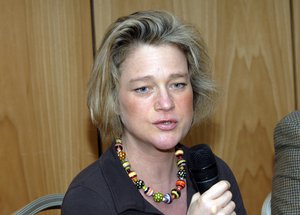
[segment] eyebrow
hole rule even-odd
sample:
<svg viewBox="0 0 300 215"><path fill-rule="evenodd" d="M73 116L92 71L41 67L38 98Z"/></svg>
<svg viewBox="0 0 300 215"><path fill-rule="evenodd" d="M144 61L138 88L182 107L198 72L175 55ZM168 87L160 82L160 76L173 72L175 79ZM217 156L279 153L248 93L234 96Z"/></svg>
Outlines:
<svg viewBox="0 0 300 215"><path fill-rule="evenodd" d="M143 81L148 81L153 79L153 76L149 75L145 76L132 79L129 81L131 83Z"/></svg>
<svg viewBox="0 0 300 215"><path fill-rule="evenodd" d="M132 83L142 81L150 81L154 79L154 76L150 75L145 76L132 79L128 82ZM187 78L189 76L188 73L174 73L176 74L172 74L168 77L171 79L182 78Z"/></svg>

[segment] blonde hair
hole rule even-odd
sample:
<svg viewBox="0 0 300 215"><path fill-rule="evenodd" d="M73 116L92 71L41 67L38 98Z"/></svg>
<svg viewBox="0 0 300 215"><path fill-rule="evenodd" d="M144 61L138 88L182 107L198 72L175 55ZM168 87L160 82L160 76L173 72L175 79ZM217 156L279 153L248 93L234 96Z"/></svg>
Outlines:
<svg viewBox="0 0 300 215"><path fill-rule="evenodd" d="M193 90L193 99L194 117L193 122L197 123L212 111L216 89L214 83L211 78L210 60L208 56L205 44L199 32L192 26L182 21L170 13L165 11L140 11L124 17L117 19L109 28L103 39L95 59L89 82L88 95L88 105L93 123L103 132L112 136L121 135L123 128L122 123L117 113L118 105L118 101L117 97L119 88L120 66L125 59L137 44L147 44L152 45L171 44L177 46L185 55L187 59L190 78Z"/></svg>

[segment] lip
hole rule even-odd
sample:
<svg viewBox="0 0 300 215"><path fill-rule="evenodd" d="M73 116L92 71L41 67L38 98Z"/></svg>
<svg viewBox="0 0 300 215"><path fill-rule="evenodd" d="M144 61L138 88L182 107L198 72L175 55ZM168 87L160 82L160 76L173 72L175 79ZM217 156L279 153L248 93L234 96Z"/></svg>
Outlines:
<svg viewBox="0 0 300 215"><path fill-rule="evenodd" d="M158 120L153 123L157 128L163 131L170 131L174 129L175 127L176 129L177 124L177 120L173 119L161 119L163 120Z"/></svg>

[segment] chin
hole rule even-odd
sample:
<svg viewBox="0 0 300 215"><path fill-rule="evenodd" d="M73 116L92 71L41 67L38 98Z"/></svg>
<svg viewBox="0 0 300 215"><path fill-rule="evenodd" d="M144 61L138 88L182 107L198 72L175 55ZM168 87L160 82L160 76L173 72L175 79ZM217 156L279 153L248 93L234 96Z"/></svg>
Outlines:
<svg viewBox="0 0 300 215"><path fill-rule="evenodd" d="M156 142L155 147L160 150L163 151L168 151L174 149L174 148L180 141L180 139L178 138L163 138Z"/></svg>

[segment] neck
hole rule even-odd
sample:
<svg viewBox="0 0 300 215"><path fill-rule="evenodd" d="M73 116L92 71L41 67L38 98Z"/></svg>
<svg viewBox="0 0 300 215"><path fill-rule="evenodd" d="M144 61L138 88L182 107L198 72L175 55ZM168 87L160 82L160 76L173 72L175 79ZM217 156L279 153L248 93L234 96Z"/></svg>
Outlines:
<svg viewBox="0 0 300 215"><path fill-rule="evenodd" d="M140 156L146 155L139 163L133 153L131 155L132 160L135 164L135 168L139 170L140 175L138 176L135 170L131 169L132 167L128 161L128 157L124 151L125 149L121 139L116 139L115 148L122 163L129 176L135 184L144 198L150 203L167 214L177 214L178 210L181 214L186 212L186 205L185 201L186 197L186 190L182 190L186 184L185 180L186 176L185 165L185 161L183 158L183 150L176 147L176 152L173 150L161 151L154 157L152 153L146 152L148 153L137 154ZM165 193L171 188L171 183L175 183L176 187L172 189L170 193ZM173 200L177 199L178 206L170 206ZM178 164L178 171L175 177L175 168ZM154 171L154 167L158 167L159 171ZM177 163L173 165L175 156ZM143 175L146 180L138 177ZM160 155L161 154L160 159L157 159L157 155ZM161 206L161 202L167 203ZM183 198L179 199L182 193ZM145 184L154 184L151 186L147 185ZM145 198L146 197L151 197L154 199ZM171 158L170 156L173 151L173 155ZM127 152L130 151L127 146ZM132 146L135 144L127 144ZM154 174L158 172L158 176ZM177 176L179 180L176 179Z"/></svg>
<svg viewBox="0 0 300 215"><path fill-rule="evenodd" d="M170 190L174 185L177 179L178 179L176 175L178 170L176 163L175 148L166 151L162 151L157 149L153 147L143 148L138 144L134 144L125 140L122 140L124 146L124 150L131 165L132 170L136 172L139 178L143 179L146 183L154 189L163 192L170 192Z"/></svg>
<svg viewBox="0 0 300 215"><path fill-rule="evenodd" d="M171 149L167 151L161 151L153 147L148 147L146 148L137 144L133 144L129 142L124 142L124 151L126 152L128 160L129 160L133 169L140 175L148 173L152 175L146 178L153 178L153 174L157 177L162 177L165 179L170 178L170 174L177 171L175 152L175 148ZM167 176L166 178L163 176Z"/></svg>

